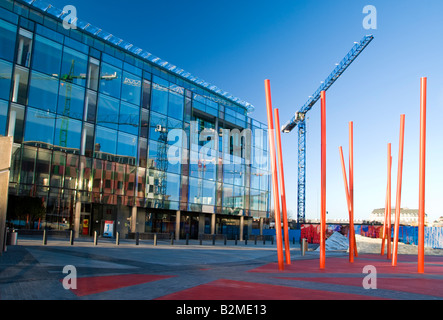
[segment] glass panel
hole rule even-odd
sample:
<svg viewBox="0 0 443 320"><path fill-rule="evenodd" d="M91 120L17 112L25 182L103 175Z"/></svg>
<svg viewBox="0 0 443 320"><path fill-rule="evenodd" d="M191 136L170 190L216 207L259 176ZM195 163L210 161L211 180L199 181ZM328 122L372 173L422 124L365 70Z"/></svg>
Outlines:
<svg viewBox="0 0 443 320"><path fill-rule="evenodd" d="M174 201L178 202L180 199L180 176L175 174L169 173L166 175L166 179L162 182L165 189L165 195L164 200Z"/></svg>
<svg viewBox="0 0 443 320"><path fill-rule="evenodd" d="M30 65L32 48L32 40L33 34L30 32L26 30L22 29L20 29L19 34L19 38L17 52L17 64L27 67L31 66Z"/></svg>
<svg viewBox="0 0 443 320"><path fill-rule="evenodd" d="M151 82L147 80L143 80L143 97L142 106L144 109L148 109L150 108L151 100Z"/></svg>
<svg viewBox="0 0 443 320"><path fill-rule="evenodd" d="M94 152L96 157L106 159L110 157L112 158L116 154L117 140L117 131L98 126L96 127L95 148Z"/></svg>
<svg viewBox="0 0 443 320"><path fill-rule="evenodd" d="M12 104L10 108L9 118L9 122L8 135L14 137L14 143L22 143L23 141L24 131L24 115L25 111L24 107Z"/></svg>
<svg viewBox="0 0 443 320"><path fill-rule="evenodd" d="M85 110L86 116L86 121L93 123L95 123L96 119L97 103L97 93L93 91L88 90L86 96L86 100L85 104L86 112Z"/></svg>
<svg viewBox="0 0 443 320"><path fill-rule="evenodd" d="M58 113L73 118L81 120L83 119L83 110L85 93L85 89L81 87L68 82L60 81L60 87L58 103Z"/></svg>
<svg viewBox="0 0 443 320"><path fill-rule="evenodd" d="M152 140L161 141L165 143L167 142L167 136L166 132L167 126L167 119L166 117L156 113L152 112L151 111L150 118L150 123L149 138Z"/></svg>
<svg viewBox="0 0 443 320"><path fill-rule="evenodd" d="M141 138L139 138L139 152L138 157L139 155L139 161L138 165L141 167L142 167L146 168L147 164L147 139Z"/></svg>
<svg viewBox="0 0 443 320"><path fill-rule="evenodd" d="M6 125L8 109L8 102L3 100L0 100L0 135L6 135Z"/></svg>
<svg viewBox="0 0 443 320"><path fill-rule="evenodd" d="M116 163L115 166L115 171L113 175L113 180L114 178L113 185L114 193L118 195L124 195L124 185L126 170L126 165Z"/></svg>
<svg viewBox="0 0 443 320"><path fill-rule="evenodd" d="M103 193L107 193L111 194L115 191L114 186L114 180L113 176L115 175L115 167L116 163L109 161L104 161L103 180Z"/></svg>
<svg viewBox="0 0 443 320"><path fill-rule="evenodd" d="M121 99L123 100L139 106L140 105L141 89L141 78L133 75L127 72L123 72L123 77L122 94Z"/></svg>
<svg viewBox="0 0 443 320"><path fill-rule="evenodd" d="M39 109L51 112L56 112L57 102L58 86L58 82L57 78L52 77L33 71L31 75L31 80L30 84L31 86L29 92L29 106L35 107Z"/></svg>
<svg viewBox="0 0 443 320"><path fill-rule="evenodd" d="M0 60L0 99L4 99L9 101L10 95L11 80L12 74L12 64L8 62Z"/></svg>
<svg viewBox="0 0 443 320"><path fill-rule="evenodd" d="M27 95L28 83L29 73L28 69L18 66L15 67L14 77L13 90L12 101L20 104L25 105L27 104Z"/></svg>
<svg viewBox="0 0 443 320"><path fill-rule="evenodd" d="M79 121L75 120L65 117L61 117L56 120L56 129L54 139L54 145L61 147L64 151L77 154L80 152L82 123Z"/></svg>
<svg viewBox="0 0 443 320"><path fill-rule="evenodd" d="M58 77L60 73L60 68L62 57L62 45L60 44L40 36L36 34L35 41L34 53L33 62L33 69L40 71L53 76Z"/></svg>
<svg viewBox="0 0 443 320"><path fill-rule="evenodd" d="M149 124L149 111L142 109L141 112L140 132L140 136L144 138L148 138Z"/></svg>
<svg viewBox="0 0 443 320"><path fill-rule="evenodd" d="M88 81L88 88L97 91L98 89L99 79L100 61L93 58L90 58L89 64Z"/></svg>
<svg viewBox="0 0 443 320"><path fill-rule="evenodd" d="M119 130L131 134L138 135L139 115L140 111L139 107L126 103L122 102L120 106L119 123Z"/></svg>
<svg viewBox="0 0 443 320"><path fill-rule="evenodd" d="M105 63L102 63L101 69L100 84L100 92L110 95L116 98L120 98L121 88L121 80L122 76L121 74L121 70Z"/></svg>
<svg viewBox="0 0 443 320"><path fill-rule="evenodd" d="M86 82L86 77L88 61L86 55L79 52L71 49L67 47L64 47L63 58L62 62L61 75L61 79L78 85L85 86Z"/></svg>
<svg viewBox="0 0 443 320"><path fill-rule="evenodd" d="M168 115L179 120L183 120L184 104L184 99L183 95L180 94L173 91L170 91L169 96L168 111Z"/></svg>
<svg viewBox="0 0 443 320"><path fill-rule="evenodd" d="M50 186L53 187L58 187L58 188L62 187L63 183L63 178L66 165L66 154L61 152L53 152L53 156L51 168L51 177Z"/></svg>
<svg viewBox="0 0 443 320"><path fill-rule="evenodd" d="M75 155L69 154L67 154L65 173L64 182L64 188L72 189L76 189L79 169L79 157Z"/></svg>
<svg viewBox="0 0 443 320"><path fill-rule="evenodd" d="M136 179L137 167L135 166L127 165L126 168L124 184L124 193L128 196L132 197L135 195Z"/></svg>
<svg viewBox="0 0 443 320"><path fill-rule="evenodd" d="M211 181L203 180L203 184L202 195L203 195L202 204L207 205L215 205L215 182Z"/></svg>
<svg viewBox="0 0 443 320"><path fill-rule="evenodd" d="M105 126L114 129L118 129L118 125L119 111L120 108L118 100L107 96L102 94L99 95L98 103L97 120L97 124Z"/></svg>
<svg viewBox="0 0 443 320"><path fill-rule="evenodd" d="M200 179L189 177L189 203L200 204L202 203L202 198L201 200L202 194L201 190L202 188L202 180Z"/></svg>
<svg viewBox="0 0 443 320"><path fill-rule="evenodd" d="M83 129L83 133L82 142L83 144L81 152L82 155L86 155L88 157L93 157L94 147L94 126L90 124L86 123L84 123Z"/></svg>
<svg viewBox="0 0 443 320"><path fill-rule="evenodd" d="M102 186L103 164L105 161L94 159L93 163L92 174L92 191L95 192L101 192Z"/></svg>
<svg viewBox="0 0 443 320"><path fill-rule="evenodd" d="M48 147L52 147L53 143L54 131L55 119L56 115L50 113L28 107L26 117L25 132L24 143L37 146Z"/></svg>
<svg viewBox="0 0 443 320"><path fill-rule="evenodd" d="M168 104L168 91L169 91L167 87L164 87L155 83L153 83L152 90L152 105L151 107L153 111L158 112L165 115L167 114Z"/></svg>
<svg viewBox="0 0 443 320"><path fill-rule="evenodd" d="M49 176L51 160L51 156L52 152L47 150L41 149L38 150L36 165L36 167L35 174L36 172L35 183L38 185L49 186Z"/></svg>
<svg viewBox="0 0 443 320"><path fill-rule="evenodd" d="M92 189L92 177L93 179L91 165L92 167L92 159L81 156L80 158L80 162L79 173L80 174L79 181L79 190L84 190L91 191Z"/></svg>
<svg viewBox="0 0 443 320"><path fill-rule="evenodd" d="M137 136L131 135L122 132L118 132L118 137L117 154L121 157L120 160L121 163L126 163L135 165L136 164L137 152L137 140L138 140Z"/></svg>
<svg viewBox="0 0 443 320"><path fill-rule="evenodd" d="M0 19L0 44L1 42L0 51L0 57L9 61L13 61L14 55L14 51L16 38L17 28L15 25L11 24Z"/></svg>
<svg viewBox="0 0 443 320"><path fill-rule="evenodd" d="M33 184L34 182L35 161L36 157L36 150L38 149L31 147L25 147L27 146L23 147L23 152L21 168L20 179L20 183L23 184Z"/></svg>

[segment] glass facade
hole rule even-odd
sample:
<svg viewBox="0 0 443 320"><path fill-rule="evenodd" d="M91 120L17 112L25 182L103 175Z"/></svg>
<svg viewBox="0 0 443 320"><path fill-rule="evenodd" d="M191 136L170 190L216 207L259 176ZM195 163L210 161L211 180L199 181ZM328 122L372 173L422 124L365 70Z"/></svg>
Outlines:
<svg viewBox="0 0 443 320"><path fill-rule="evenodd" d="M233 216L256 217L269 217L270 185L266 126L249 117L245 106L173 72L99 37L83 31L63 28L62 21L21 1L2 1L0 8L0 135L12 135L14 142L9 190L11 195L40 197L46 209L46 223L58 228L71 228L76 210L81 213L81 219L118 220L124 229L134 209L144 225L143 233L158 230L170 232L175 226L176 211L180 211L184 230L191 230L194 218L217 214L217 221L231 221Z"/></svg>

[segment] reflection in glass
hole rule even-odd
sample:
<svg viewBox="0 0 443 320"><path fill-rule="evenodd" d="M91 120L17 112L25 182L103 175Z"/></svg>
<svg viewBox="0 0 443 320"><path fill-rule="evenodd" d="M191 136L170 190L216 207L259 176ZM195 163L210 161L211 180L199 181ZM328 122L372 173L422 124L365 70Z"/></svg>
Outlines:
<svg viewBox="0 0 443 320"><path fill-rule="evenodd" d="M119 123L118 127L120 131L124 131L124 132L136 135L138 134L139 118L139 111L140 113L139 107L123 102L122 102L120 106Z"/></svg>
<svg viewBox="0 0 443 320"><path fill-rule="evenodd" d="M17 27L14 25L0 19L0 43L2 44L0 47L0 58L5 59L9 61L13 61L14 56L14 52L16 37Z"/></svg>
<svg viewBox="0 0 443 320"><path fill-rule="evenodd" d="M122 92L121 99L128 102L139 106L140 104L141 88L141 78L135 76L127 72L123 72L123 79Z"/></svg>
<svg viewBox="0 0 443 320"><path fill-rule="evenodd" d="M2 99L9 100L10 94L11 81L12 73L12 64L8 62L0 60L0 99Z"/></svg>
<svg viewBox="0 0 443 320"><path fill-rule="evenodd" d="M60 86L58 102L58 114L81 120L83 117L84 101L85 93L85 89L81 87L65 81L60 81Z"/></svg>
<svg viewBox="0 0 443 320"><path fill-rule="evenodd" d="M42 146L51 148L53 144L54 131L55 121L55 114L43 111L28 107L26 117L25 132L24 143L37 146Z"/></svg>
<svg viewBox="0 0 443 320"><path fill-rule="evenodd" d="M40 71L53 76L58 77L60 73L60 68L62 56L62 45L39 35L36 35L35 40L34 54L33 61L33 69Z"/></svg>
<svg viewBox="0 0 443 320"><path fill-rule="evenodd" d="M152 104L151 109L156 112L166 115L168 110L168 93L169 91L167 87L164 87L156 83L153 83L152 88Z"/></svg>
<svg viewBox="0 0 443 320"><path fill-rule="evenodd" d="M6 126L8 107L8 102L3 100L0 100L0 135L6 135Z"/></svg>
<svg viewBox="0 0 443 320"><path fill-rule="evenodd" d="M64 47L63 58L62 62L61 75L61 79L74 84L85 86L86 82L87 64L87 56L77 51L71 49L67 47Z"/></svg>
<svg viewBox="0 0 443 320"><path fill-rule="evenodd" d="M121 74L121 70L105 63L102 63L101 69L100 82L100 92L109 95L119 99L121 91L121 80L122 76Z"/></svg>
<svg viewBox="0 0 443 320"><path fill-rule="evenodd" d="M65 151L70 153L74 153L78 154L80 151L81 135L82 125L81 121L74 120L66 117L61 117L56 120L56 128L54 138L54 145L61 147Z"/></svg>
<svg viewBox="0 0 443 320"><path fill-rule="evenodd" d="M31 80L30 84L31 86L29 92L29 105L36 108L47 111L56 113L57 106L58 82L57 78L51 77L38 72L33 71L31 75Z"/></svg>
<svg viewBox="0 0 443 320"><path fill-rule="evenodd" d="M120 157L120 162L132 164L135 164L135 160L137 157L137 136L132 135L121 132L118 133L118 138L117 153L121 158Z"/></svg>
<svg viewBox="0 0 443 320"><path fill-rule="evenodd" d="M117 140L117 131L102 127L96 125L96 133L94 151L95 156L102 159L106 159L110 157L112 158L116 154Z"/></svg>
<svg viewBox="0 0 443 320"><path fill-rule="evenodd" d="M99 95L98 103L97 120L97 124L110 128L114 129L118 129L119 109L120 109L119 100L115 99L102 94Z"/></svg>
<svg viewBox="0 0 443 320"><path fill-rule="evenodd" d="M12 98L12 102L15 102L19 104L26 105L27 103L27 94L28 84L29 72L27 68L16 66L15 69L14 76L13 89Z"/></svg>

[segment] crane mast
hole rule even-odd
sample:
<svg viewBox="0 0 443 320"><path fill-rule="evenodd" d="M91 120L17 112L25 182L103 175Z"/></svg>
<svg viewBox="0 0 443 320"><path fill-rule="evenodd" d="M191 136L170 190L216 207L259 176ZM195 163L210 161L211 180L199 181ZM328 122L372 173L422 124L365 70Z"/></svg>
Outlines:
<svg viewBox="0 0 443 320"><path fill-rule="evenodd" d="M327 91L361 53L369 44L374 38L372 35L366 35L360 42L356 42L354 46L326 79L318 89L292 118L281 128L282 132L287 133L291 132L298 125L298 187L297 210L297 223L300 224L305 222L305 204L306 170L306 125L305 118L307 113L315 104L320 98L322 91Z"/></svg>

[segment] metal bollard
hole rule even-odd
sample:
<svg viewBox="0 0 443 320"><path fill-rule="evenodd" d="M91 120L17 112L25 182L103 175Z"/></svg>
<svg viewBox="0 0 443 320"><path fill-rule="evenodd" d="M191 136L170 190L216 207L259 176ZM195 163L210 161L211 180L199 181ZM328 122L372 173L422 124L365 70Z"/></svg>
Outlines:
<svg viewBox="0 0 443 320"><path fill-rule="evenodd" d="M173 245L174 245L174 233L171 233L170 236L171 236L171 240L170 244Z"/></svg>
<svg viewBox="0 0 443 320"><path fill-rule="evenodd" d="M245 239L245 245L247 245L248 240L248 236L246 236Z"/></svg>
<svg viewBox="0 0 443 320"><path fill-rule="evenodd" d="M98 242L98 235L97 231L94 231L94 245L97 246Z"/></svg>
<svg viewBox="0 0 443 320"><path fill-rule="evenodd" d="M227 237L225 234L224 239L224 244L226 247L227 243Z"/></svg>
<svg viewBox="0 0 443 320"><path fill-rule="evenodd" d="M304 256L306 251L307 251L308 247L307 239L305 238L303 238L301 242L301 255Z"/></svg>
<svg viewBox="0 0 443 320"><path fill-rule="evenodd" d="M202 245L202 236L203 235L199 234L199 244Z"/></svg>
<svg viewBox="0 0 443 320"><path fill-rule="evenodd" d="M254 238L254 245L257 245L257 235L255 235Z"/></svg>
<svg viewBox="0 0 443 320"><path fill-rule="evenodd" d="M235 235L235 245L237 245L237 235Z"/></svg>
<svg viewBox="0 0 443 320"><path fill-rule="evenodd" d="M118 246L120 243L120 232L117 232L116 235L116 245Z"/></svg>
<svg viewBox="0 0 443 320"><path fill-rule="evenodd" d="M135 243L138 247L139 244L140 238L139 232L136 232L135 237Z"/></svg>
<svg viewBox="0 0 443 320"><path fill-rule="evenodd" d="M154 246L157 246L157 233L155 233L154 236Z"/></svg>
<svg viewBox="0 0 443 320"><path fill-rule="evenodd" d="M47 233L46 229L44 229L43 234L43 245L47 245Z"/></svg>
<svg viewBox="0 0 443 320"><path fill-rule="evenodd" d="M189 233L187 233L186 236L186 245L189 245Z"/></svg>
<svg viewBox="0 0 443 320"><path fill-rule="evenodd" d="M266 237L267 236L263 235L263 245L267 244L266 243Z"/></svg>
<svg viewBox="0 0 443 320"><path fill-rule="evenodd" d="M74 231L72 230L70 230L70 244L71 246L74 245Z"/></svg>
<svg viewBox="0 0 443 320"><path fill-rule="evenodd" d="M214 233L213 236L212 242L214 242L211 244L215 245L216 237Z"/></svg>

